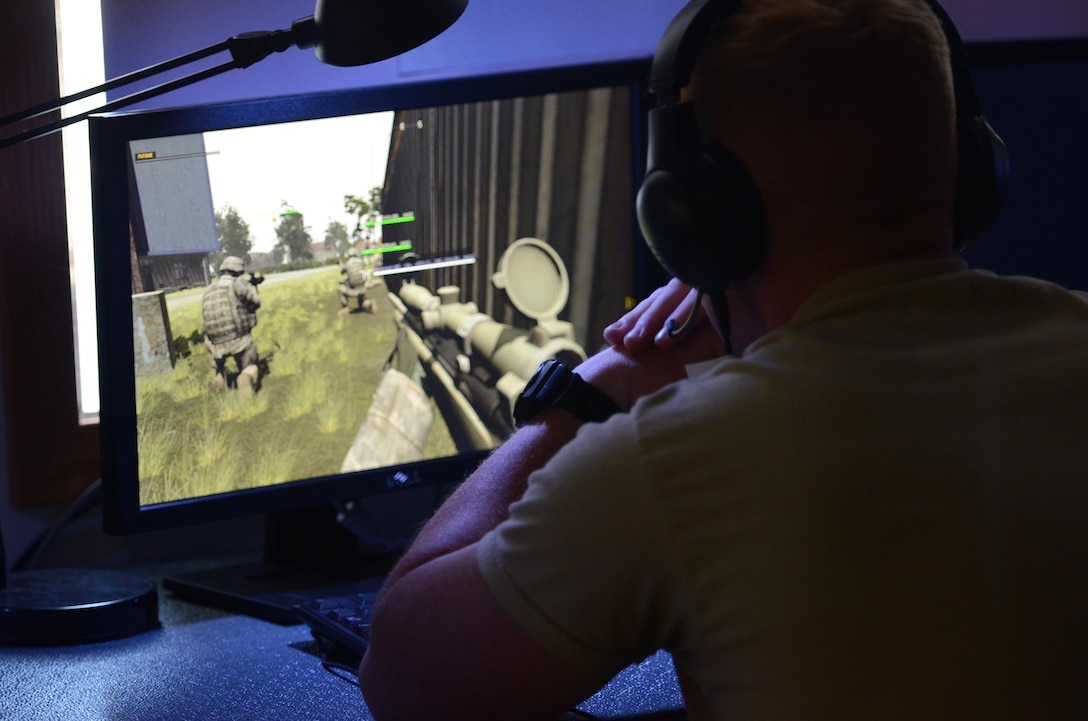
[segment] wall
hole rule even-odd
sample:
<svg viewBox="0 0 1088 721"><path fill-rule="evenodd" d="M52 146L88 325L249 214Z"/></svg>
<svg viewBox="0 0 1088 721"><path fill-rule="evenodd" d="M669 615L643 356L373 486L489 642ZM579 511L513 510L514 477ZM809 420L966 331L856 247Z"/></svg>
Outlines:
<svg viewBox="0 0 1088 721"><path fill-rule="evenodd" d="M156 107L230 99L274 96L308 91L391 84L417 79L492 72L499 70L619 58L644 57L652 53L664 29L685 0L471 0L463 16L448 31L429 43L398 58L359 68L338 68L322 65L309 50L292 49L241 71L237 70L143 104ZM203 0L172 4L132 0L103 0L103 19L108 77L118 75L208 46L244 31L286 29L294 19L314 14L314 3L309 0L268 0L262 3Z"/></svg>
<svg viewBox="0 0 1088 721"><path fill-rule="evenodd" d="M59 134L0 151L0 210L5 220L0 226L0 374L3 438L0 442L0 516L10 559L20 551L23 540L42 526L39 514L13 514L10 503L44 503L55 497L54 493L78 492L96 477L98 455L96 430L78 426L75 407L74 346L71 330L72 316ZM53 5L32 0L6 0L0 25L0 117L46 101L55 94L58 85ZM11 478L22 481L13 490Z"/></svg>
<svg viewBox="0 0 1088 721"><path fill-rule="evenodd" d="M1088 36L1088 5L1081 0L978 0L940 0L942 4L953 19L965 41L994 41L1078 37Z"/></svg>
<svg viewBox="0 0 1088 721"><path fill-rule="evenodd" d="M1088 173L1084 173L1088 157L1088 98L1088 39L1080 43L1075 58L1023 61L1013 57L974 68L973 79L989 121L1006 142L1010 156L1010 177L1003 209L994 226L966 256L972 265L1004 274L1031 275L1077 289L1088 290L1088 245L1083 241L1088 223Z"/></svg>
<svg viewBox="0 0 1088 721"><path fill-rule="evenodd" d="M324 66L308 51L293 49L241 71L234 71L143 104L152 107L394 83L415 79L477 73L544 64L565 64L588 60L639 57L650 54L672 16L685 4L684 0L471 0L464 15L445 33L429 43L398 58L364 67L347 69ZM266 0L262 2L222 2L218 0L190 0L184 3L166 3L143 0L102 0L107 77L113 77L212 45L244 31L286 29L293 20L315 13L312 0ZM1088 3L1077 0L945 0L943 4L967 41L977 41L1088 36Z"/></svg>

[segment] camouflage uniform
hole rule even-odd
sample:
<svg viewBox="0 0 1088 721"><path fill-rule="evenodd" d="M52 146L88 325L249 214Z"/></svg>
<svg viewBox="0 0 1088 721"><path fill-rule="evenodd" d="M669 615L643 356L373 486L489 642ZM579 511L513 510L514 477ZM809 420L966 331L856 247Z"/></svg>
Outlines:
<svg viewBox="0 0 1088 721"><path fill-rule="evenodd" d="M225 367L227 358L234 358L239 371L239 389L254 390L258 377L258 353L250 331L257 325L256 312L261 304L256 286L239 277L242 268L240 259L227 257L220 268L220 275L204 292L202 304L205 335L205 343L209 351L216 374L216 386L225 386Z"/></svg>
<svg viewBox="0 0 1088 721"><path fill-rule="evenodd" d="M340 293L341 313L344 314L348 312L349 298L355 298L359 309L368 311L372 313L376 311L376 302L366 299L366 293L369 286L368 275L364 262L358 255L353 255L346 260L341 271L346 276L339 286Z"/></svg>

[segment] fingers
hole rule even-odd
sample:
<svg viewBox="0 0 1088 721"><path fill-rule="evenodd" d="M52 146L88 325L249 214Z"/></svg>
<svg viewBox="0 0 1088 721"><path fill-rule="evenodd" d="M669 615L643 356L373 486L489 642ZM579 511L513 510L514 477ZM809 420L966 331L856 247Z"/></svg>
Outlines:
<svg viewBox="0 0 1088 721"><path fill-rule="evenodd" d="M604 332L605 340L613 346L636 352L655 347L671 347L681 340L668 335L668 328L671 320L679 327L686 321L695 306L697 294L691 287L673 278L668 284L657 289L634 309L606 328ZM705 311L697 308L696 325L705 319Z"/></svg>
<svg viewBox="0 0 1088 721"><path fill-rule="evenodd" d="M681 302L665 321L664 327L658 330L654 338L654 342L658 347L667 348L677 344L687 335L706 320L706 314L701 304L697 305L699 294L695 291L691 291Z"/></svg>
<svg viewBox="0 0 1088 721"><path fill-rule="evenodd" d="M647 312L664 290L664 286L656 289L633 309L629 311L616 321L605 328L603 334L606 341L612 346L621 347L625 345L625 338L635 328L639 318Z"/></svg>
<svg viewBox="0 0 1088 721"><path fill-rule="evenodd" d="M688 365L721 357L725 354L724 342L710 323L702 323L690 329L672 348L663 348L652 343L646 351L634 353L621 346L609 347L592 356L578 366L579 375L613 399L622 410L629 410L636 400L665 386L686 377Z"/></svg>

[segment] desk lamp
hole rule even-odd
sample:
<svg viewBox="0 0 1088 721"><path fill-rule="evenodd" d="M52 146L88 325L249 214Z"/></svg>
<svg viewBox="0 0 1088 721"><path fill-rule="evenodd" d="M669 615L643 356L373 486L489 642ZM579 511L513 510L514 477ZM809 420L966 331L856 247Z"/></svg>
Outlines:
<svg viewBox="0 0 1088 721"><path fill-rule="evenodd" d="M439 35L461 16L469 0L317 0L314 15L294 21L288 30L246 32L215 45L111 80L105 84L0 118L0 129L42 116L73 102L135 82L222 52L230 52L230 61L123 97L95 109L47 123L0 139L0 149L55 132L97 113L112 111L234 69L247 67L274 53L293 47L314 48L316 57L325 64L343 67L357 66L389 59L417 47ZM0 645L72 645L127 637L159 626L156 585L152 581L126 572L98 569L49 569L7 573L0 536ZM383 27L383 33L366 32L373 27Z"/></svg>

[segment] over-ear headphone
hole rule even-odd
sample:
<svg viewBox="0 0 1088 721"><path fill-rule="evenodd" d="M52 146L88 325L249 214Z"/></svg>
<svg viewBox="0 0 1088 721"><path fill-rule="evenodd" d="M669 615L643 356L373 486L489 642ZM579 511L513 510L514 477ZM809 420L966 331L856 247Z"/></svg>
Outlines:
<svg viewBox="0 0 1088 721"><path fill-rule="evenodd" d="M733 153L701 135L691 103L680 102L680 91L690 80L700 49L715 24L742 9L742 0L691 0L668 26L653 59L648 89L656 105L649 111L647 172L637 197L637 215L644 237L655 257L673 276L705 292L714 293L746 280L759 264L765 244L766 224L760 195L749 172ZM955 225L957 252L964 252L999 213L1009 170L1007 147L986 121L968 71L964 43L946 11L934 0L925 0L942 25L950 51L959 150Z"/></svg>

